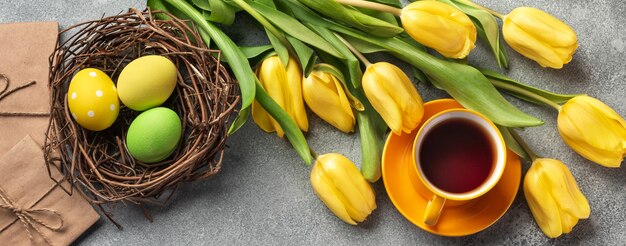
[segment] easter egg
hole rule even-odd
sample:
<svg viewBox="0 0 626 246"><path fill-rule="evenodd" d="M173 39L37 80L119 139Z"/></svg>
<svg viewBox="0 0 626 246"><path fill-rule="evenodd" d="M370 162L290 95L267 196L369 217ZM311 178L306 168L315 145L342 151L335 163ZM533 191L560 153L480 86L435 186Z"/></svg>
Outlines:
<svg viewBox="0 0 626 246"><path fill-rule="evenodd" d="M177 80L177 76L176 67L173 62L163 56L153 55L147 55L134 60L124 67L119 76L117 82L117 88L119 97L123 104L134 110L141 111L158 106L167 100L175 88Z"/></svg>
<svg viewBox="0 0 626 246"><path fill-rule="evenodd" d="M94 131L101 131L111 126L115 121L119 112L119 101L115 85L109 76L100 70L93 68L87 68L81 70L74 75L69 85L67 96L68 106L72 116L81 127Z"/></svg>
<svg viewBox="0 0 626 246"><path fill-rule="evenodd" d="M175 151L182 133L181 121L177 113L170 109L163 107L156 107L143 112L134 119L129 127L126 138L126 142L129 153L136 159L145 163L153 163L161 161L165 159Z"/></svg>

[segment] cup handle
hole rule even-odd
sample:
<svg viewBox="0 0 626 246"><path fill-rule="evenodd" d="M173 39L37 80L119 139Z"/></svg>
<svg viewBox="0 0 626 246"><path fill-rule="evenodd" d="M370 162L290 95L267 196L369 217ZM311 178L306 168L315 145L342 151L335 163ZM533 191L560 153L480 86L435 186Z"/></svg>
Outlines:
<svg viewBox="0 0 626 246"><path fill-rule="evenodd" d="M431 200L428 203L425 210L423 217L424 223L429 226L433 226L436 225L442 212L442 210L446 201L446 199L435 194Z"/></svg>

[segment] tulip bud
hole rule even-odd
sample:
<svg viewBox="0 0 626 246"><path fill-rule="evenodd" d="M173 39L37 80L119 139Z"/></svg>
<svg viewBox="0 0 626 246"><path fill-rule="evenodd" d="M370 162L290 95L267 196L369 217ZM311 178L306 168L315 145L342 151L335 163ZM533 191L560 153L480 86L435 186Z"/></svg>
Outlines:
<svg viewBox="0 0 626 246"><path fill-rule="evenodd" d="M564 104L559 111L558 120L558 130L564 141L575 151L587 159L607 167L620 167L621 163L626 155L626 121L612 109L602 102L594 98L587 96L576 96Z"/></svg>
<svg viewBox="0 0 626 246"><path fill-rule="evenodd" d="M475 46L476 37L477 33L474 25L468 16L458 9L442 2L432 1L416 1L404 7L401 12L400 18L405 31L415 40L420 43L435 50L444 56L450 58L465 58Z"/></svg>
<svg viewBox="0 0 626 246"><path fill-rule="evenodd" d="M267 92L270 97L284 110L289 114L302 131L308 131L308 121L302 97L302 83L303 77L299 66L296 60L290 57L287 67L285 67L277 56L273 56L264 60L257 69L256 73L262 86ZM255 101L252 106L253 121L263 130L267 132L271 132L276 131L279 137L283 137L284 133L278 122L274 119Z"/></svg>
<svg viewBox="0 0 626 246"><path fill-rule="evenodd" d="M371 187L354 164L354 163L344 156L336 153L331 153L320 155L315 162L311 174L310 180L314 190L317 195L334 214L346 223L354 225L358 222L364 221L369 214L376 208L375 195Z"/></svg>
<svg viewBox="0 0 626 246"><path fill-rule="evenodd" d="M351 106L340 82L334 75L326 72L313 70L308 77L304 79L302 87L304 100L314 113L327 122L343 132L348 133L354 131L355 119Z"/></svg>
<svg viewBox="0 0 626 246"><path fill-rule="evenodd" d="M587 200L579 189L573 176L565 165L559 160L544 158L539 158L534 160L532 165L525 176L523 185L525 197L536 222L545 235L551 238L557 237L564 233L569 233L577 223L579 219L584 219L589 217L590 213L590 207Z"/></svg>
<svg viewBox="0 0 626 246"><path fill-rule="evenodd" d="M573 55L578 46L576 34L571 27L555 17L547 13L537 9L528 7L520 7L515 9L504 17L502 30L504 38L510 47L524 56L537 62L543 67L560 68L571 61Z"/></svg>
<svg viewBox="0 0 626 246"><path fill-rule="evenodd" d="M385 122L395 134L408 133L415 129L420 122L424 112L423 102L418 92L405 73L400 69L394 65L386 62L379 62L368 66L362 77L362 85L366 96L374 108L381 116Z"/></svg>

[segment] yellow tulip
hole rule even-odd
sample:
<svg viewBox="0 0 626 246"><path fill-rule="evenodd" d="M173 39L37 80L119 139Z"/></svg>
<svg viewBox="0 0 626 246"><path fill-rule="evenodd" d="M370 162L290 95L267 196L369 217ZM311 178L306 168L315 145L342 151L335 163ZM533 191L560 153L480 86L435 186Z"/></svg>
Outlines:
<svg viewBox="0 0 626 246"><path fill-rule="evenodd" d="M264 60L257 69L256 74L262 86L276 103L289 114L302 131L308 131L308 121L302 96L302 84L303 76L296 59L290 58L286 68L277 56L273 56ZM255 100L252 106L253 121L263 130L267 132L271 132L276 131L279 137L283 137L284 132L276 120L271 117Z"/></svg>
<svg viewBox="0 0 626 246"><path fill-rule="evenodd" d="M326 72L313 70L308 77L304 79L302 87L304 100L314 113L327 122L343 132L348 133L354 131L355 119L349 100L339 80L331 74Z"/></svg>
<svg viewBox="0 0 626 246"><path fill-rule="evenodd" d="M405 30L413 39L422 44L435 50L444 56L450 58L465 58L475 46L476 36L476 28L468 16L458 9L442 2L432 1L416 1L404 7L400 14L401 21Z"/></svg>
<svg viewBox="0 0 626 246"><path fill-rule="evenodd" d="M571 61L574 53L578 46L576 34L571 27L555 17L543 11L534 8L526 7L520 7L515 9L503 18L503 25L502 30L504 38L510 47L524 56L537 62L543 67L560 68Z"/></svg>
<svg viewBox="0 0 626 246"><path fill-rule="evenodd" d="M330 153L328 154L320 155L315 162L311 172L310 180L315 193L335 215L348 224L356 225L356 223L364 221L369 214L376 208L375 195L371 187L354 164L354 163L344 156L336 153Z"/></svg>
<svg viewBox="0 0 626 246"><path fill-rule="evenodd" d="M560 134L564 140L571 148L584 157L594 162L607 167L620 167L621 163L626 155L626 121L612 109L602 102L594 98L587 96L576 96L563 105L560 109L558 117L558 129Z"/></svg>
<svg viewBox="0 0 626 246"><path fill-rule="evenodd" d="M406 74L400 69L394 65L386 62L379 62L368 66L362 77L362 85L366 96L374 108L381 116L385 122L395 134L408 133L415 129L420 122L424 113L423 102L418 92Z"/></svg>
<svg viewBox="0 0 626 246"><path fill-rule="evenodd" d="M525 196L530 209L536 222L545 235L551 238L555 238L565 233L569 233L579 220L588 218L590 214L590 207L587 200L579 189L573 176L565 165L559 160L544 158L539 158L534 160L524 179L523 187Z"/></svg>

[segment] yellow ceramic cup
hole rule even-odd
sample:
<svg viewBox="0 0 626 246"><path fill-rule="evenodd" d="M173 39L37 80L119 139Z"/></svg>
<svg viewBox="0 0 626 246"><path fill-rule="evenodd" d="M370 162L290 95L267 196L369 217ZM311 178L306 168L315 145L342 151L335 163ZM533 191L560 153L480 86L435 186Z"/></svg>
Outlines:
<svg viewBox="0 0 626 246"><path fill-rule="evenodd" d="M496 185L500 179L505 168L507 150L502 136L495 124L479 113L468 109L451 109L437 113L426 121L419 130L414 140L412 154L414 170L420 180L434 195L429 201L424 212L423 218L425 225L435 226L440 216L444 211L447 200L460 201L467 201L478 198L486 193Z"/></svg>

